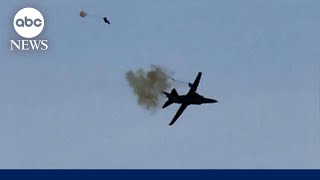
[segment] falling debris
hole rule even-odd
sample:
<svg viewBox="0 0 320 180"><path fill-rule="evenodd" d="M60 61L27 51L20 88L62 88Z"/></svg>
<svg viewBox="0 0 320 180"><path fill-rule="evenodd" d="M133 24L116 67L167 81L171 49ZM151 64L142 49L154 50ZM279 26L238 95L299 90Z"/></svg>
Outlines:
<svg viewBox="0 0 320 180"><path fill-rule="evenodd" d="M172 81L183 84L188 84L189 87L193 86L192 85L192 83L186 81L178 80L174 79L176 78L170 78Z"/></svg>
<svg viewBox="0 0 320 180"><path fill-rule="evenodd" d="M148 110L155 110L159 105L160 97L162 96L162 92L170 87L170 80L171 78L166 71L166 70L159 66L153 65L152 65L150 70L147 71L143 69L140 69L135 72L131 70L126 73L126 78L129 84L132 88L134 92L138 99L138 104Z"/></svg>

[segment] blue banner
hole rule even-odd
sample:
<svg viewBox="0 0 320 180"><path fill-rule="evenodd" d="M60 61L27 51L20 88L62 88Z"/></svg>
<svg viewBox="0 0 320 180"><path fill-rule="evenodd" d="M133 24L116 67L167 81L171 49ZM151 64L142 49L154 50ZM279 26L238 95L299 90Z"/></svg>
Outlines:
<svg viewBox="0 0 320 180"><path fill-rule="evenodd" d="M320 179L320 170L0 170L0 180L9 179L30 180L28 179L37 180L60 180L67 179L69 180L74 179L78 180L87 179L95 179L93 180L102 179L115 179L124 178L128 179L151 180L182 179L184 180L189 179L199 179L203 180L208 179L243 179L248 180L252 179L257 180L270 180L279 179L284 180L291 179Z"/></svg>

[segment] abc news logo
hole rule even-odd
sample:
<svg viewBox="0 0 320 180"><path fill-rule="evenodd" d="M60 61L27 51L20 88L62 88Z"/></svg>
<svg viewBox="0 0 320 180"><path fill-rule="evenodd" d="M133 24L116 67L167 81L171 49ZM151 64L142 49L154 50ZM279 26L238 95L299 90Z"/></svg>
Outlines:
<svg viewBox="0 0 320 180"><path fill-rule="evenodd" d="M21 36L28 39L18 40L10 40L11 43L10 50L47 50L48 48L48 40L39 40L29 39L35 37L39 35L42 31L44 27L44 19L42 15L38 10L33 8L28 7L22 9L18 11L14 18L13 25L16 32Z"/></svg>

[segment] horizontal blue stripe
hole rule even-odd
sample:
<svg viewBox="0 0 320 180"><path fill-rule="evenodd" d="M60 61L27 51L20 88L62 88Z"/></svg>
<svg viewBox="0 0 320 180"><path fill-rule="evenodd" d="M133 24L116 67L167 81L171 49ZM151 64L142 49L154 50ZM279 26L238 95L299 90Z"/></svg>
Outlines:
<svg viewBox="0 0 320 180"><path fill-rule="evenodd" d="M302 179L306 180L315 179L320 179L320 170L0 170L0 180L9 179L17 179L22 180L26 179L38 180L36 179L49 180L61 180L65 179L72 180L90 179L94 180L99 179L120 179L118 178L134 179L145 180L143 179L154 180L159 179L163 180L170 179L182 180L189 179L232 179L234 180L239 179L243 179L247 180L249 179L262 180L266 179L270 180L279 179L284 180L291 179Z"/></svg>

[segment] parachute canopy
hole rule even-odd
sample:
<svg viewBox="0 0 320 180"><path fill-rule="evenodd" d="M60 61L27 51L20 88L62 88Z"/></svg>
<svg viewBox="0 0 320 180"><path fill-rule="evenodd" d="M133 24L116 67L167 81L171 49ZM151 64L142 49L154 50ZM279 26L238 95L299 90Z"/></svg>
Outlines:
<svg viewBox="0 0 320 180"><path fill-rule="evenodd" d="M80 11L80 15L81 17L85 17L87 15L85 11Z"/></svg>

